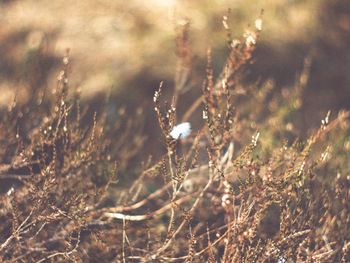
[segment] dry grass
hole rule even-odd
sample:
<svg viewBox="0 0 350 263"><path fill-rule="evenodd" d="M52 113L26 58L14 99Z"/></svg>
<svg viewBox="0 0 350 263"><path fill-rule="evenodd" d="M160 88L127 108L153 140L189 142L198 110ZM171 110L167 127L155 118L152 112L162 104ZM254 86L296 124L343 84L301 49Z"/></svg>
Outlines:
<svg viewBox="0 0 350 263"><path fill-rule="evenodd" d="M184 93L189 80L192 55L188 40L188 22L178 29L177 48L178 59L175 85L171 102L163 102L162 91L167 87L162 83L154 96L155 112L163 135L159 148L166 148L164 155L155 161L143 155L145 163L137 165L131 161L142 146L144 138L136 133L141 118L126 116L120 110L117 123L109 124L106 105L96 112L81 104L79 91L68 86L69 58L68 53L63 59L63 69L59 76L54 96L49 96L43 91L36 91L25 104L17 103L16 99L1 111L0 138L0 180L1 184L0 207L0 257L3 262L131 262L350 262L350 253L348 149L350 144L348 112L341 112L334 118L328 113L318 129L311 131L309 137L303 141L297 139L298 133L292 122L302 104L301 95L308 79L312 58L306 58L304 68L291 89L274 92L274 84L270 81L261 84L247 85L242 81L258 41L260 33L260 19L238 40L232 40L229 17L225 16L223 21L227 34L228 56L218 77L213 74L212 63L215 59L209 49L207 67L201 95L181 117L177 115L177 105ZM170 134L179 119L193 121L199 108L202 112L201 125L195 128L191 136L175 140ZM131 170L133 174L139 174L132 184L124 187L125 172ZM108 189L118 189L113 193L115 200L110 201Z"/></svg>

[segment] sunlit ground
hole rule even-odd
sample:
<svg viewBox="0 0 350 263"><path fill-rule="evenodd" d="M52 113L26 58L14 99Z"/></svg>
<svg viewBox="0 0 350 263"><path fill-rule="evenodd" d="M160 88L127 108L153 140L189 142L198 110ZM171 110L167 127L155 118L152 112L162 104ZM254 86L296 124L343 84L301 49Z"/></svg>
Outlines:
<svg viewBox="0 0 350 263"><path fill-rule="evenodd" d="M231 7L231 16L230 20L233 32L237 36L260 15L260 10L264 9L264 29L263 40L278 48L287 42L296 39L306 41L310 38L317 12L317 1L239 1L178 1L174 0L132 1L88 1L80 2L54 1L50 2L25 0L2 4L0 40L3 44L10 39L14 43L6 48L6 43L2 48L10 68L20 64L25 72L32 65L29 57L34 50L41 49L47 56L61 57L67 48L71 48L71 53L74 60L73 69L74 76L71 80L76 85L81 85L86 96L92 95L96 92L113 86L115 90L120 90L127 79L132 78L145 68L151 74L160 79L172 78L175 65L174 44L174 26L185 17L191 20L191 38L194 54L203 58L209 45L224 50L226 36L222 23L222 17ZM0 71L2 79L7 79L6 86L13 88L23 76L23 72L15 72L15 78L6 74L5 68ZM56 71L52 70L48 79L50 83L55 81Z"/></svg>

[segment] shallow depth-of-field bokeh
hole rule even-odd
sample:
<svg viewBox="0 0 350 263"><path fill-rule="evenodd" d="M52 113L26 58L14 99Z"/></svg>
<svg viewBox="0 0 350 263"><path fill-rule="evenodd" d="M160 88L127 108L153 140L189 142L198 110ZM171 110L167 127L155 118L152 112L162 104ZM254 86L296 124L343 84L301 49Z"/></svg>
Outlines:
<svg viewBox="0 0 350 263"><path fill-rule="evenodd" d="M305 113L298 121L304 130L311 124L316 125L319 119L330 109L338 109L348 107L349 96L347 91L350 81L347 72L349 65L349 56L347 50L350 40L349 4L345 1L271 1L184 1L85 1L81 3L34 1L24 1L2 1L0 10L2 26L0 30L1 53L0 72L2 96L0 102L4 106L17 92L19 98L24 99L34 88L47 87L48 93L55 82L60 65L60 60L67 48L71 48L73 77L70 81L72 86L81 88L83 97L89 100L95 100L99 93L111 92L113 99L112 111L119 107L126 107L131 111L138 105L144 106L147 113L146 125L151 125L152 114L149 105L155 88L162 79L169 87L173 86L176 63L175 40L176 28L189 19L190 25L189 39L193 53L191 77L193 81L187 85L191 91L184 95L184 103L191 103L190 97L197 96L205 64L207 47L212 47L215 58L213 66L216 74L220 71L220 67L227 53L226 36L222 23L222 17L230 7L230 21L234 38L240 36L246 27L264 10L264 30L255 55L256 62L251 67L248 81L261 81L271 78L280 90L294 82L296 73L301 70L305 56L313 55L312 73L305 92L303 109ZM146 126L148 134L155 126Z"/></svg>
<svg viewBox="0 0 350 263"><path fill-rule="evenodd" d="M349 130L350 70L350 2L345 0L327 1L270 0L266 1L175 0L129 1L76 1L0 1L0 231L0 261L10 262L192 262L350 262L349 166L350 136ZM178 126L187 128L181 133L173 130L182 122L191 123L191 134L187 124Z"/></svg>

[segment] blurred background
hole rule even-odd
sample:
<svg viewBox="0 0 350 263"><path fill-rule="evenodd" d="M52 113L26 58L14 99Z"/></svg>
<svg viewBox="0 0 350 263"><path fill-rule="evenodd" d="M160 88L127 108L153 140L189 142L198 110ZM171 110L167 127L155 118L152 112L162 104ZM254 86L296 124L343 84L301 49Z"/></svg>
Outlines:
<svg viewBox="0 0 350 263"><path fill-rule="evenodd" d="M222 24L222 17L230 10L230 25L234 37L240 37L246 28L258 18L263 8L263 30L255 55L255 62L249 69L247 82L260 82L271 78L276 84L277 89L289 88L295 82L296 76L302 69L304 58L310 54L312 58L310 78L304 94L300 117L297 121L302 129L318 125L328 110L336 111L342 108L350 108L350 51L350 0L257 0L253 1L241 0L203 0L199 1L181 0L114 0L56 1L38 0L0 0L0 105L5 108L17 94L19 100L26 100L29 94L43 89L49 92L56 87L57 76L62 65L61 61L66 49L69 48L72 62L69 80L71 89L81 88L84 100L97 108L105 93L111 93L111 98L108 110L112 115L122 109L129 114L133 114L143 109L144 113L144 123L138 129L150 138L156 138L159 133L152 105L154 90L158 88L160 80L165 82L165 90L170 93L173 87L176 68L176 36L178 27L190 21L189 37L192 53L192 70L189 91L179 98L179 114L198 97L205 74L207 48L212 46L214 74L219 73L227 55L226 33ZM154 140L146 140L146 147L151 154L157 151L151 147Z"/></svg>

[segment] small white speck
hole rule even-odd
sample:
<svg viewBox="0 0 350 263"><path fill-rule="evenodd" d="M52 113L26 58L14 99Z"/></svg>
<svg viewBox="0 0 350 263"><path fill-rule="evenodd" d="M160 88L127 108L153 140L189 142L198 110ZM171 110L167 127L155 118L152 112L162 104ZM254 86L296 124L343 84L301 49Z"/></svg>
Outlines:
<svg viewBox="0 0 350 263"><path fill-rule="evenodd" d="M258 31L261 31L262 29L262 19L258 19L256 20L255 21L255 26Z"/></svg>
<svg viewBox="0 0 350 263"><path fill-rule="evenodd" d="M170 132L170 136L174 139L185 138L190 135L191 131L191 124L189 122L186 122L179 124L173 127L172 131Z"/></svg>
<svg viewBox="0 0 350 263"><path fill-rule="evenodd" d="M285 257L281 256L277 259L277 263L286 263L287 261L287 259Z"/></svg>

